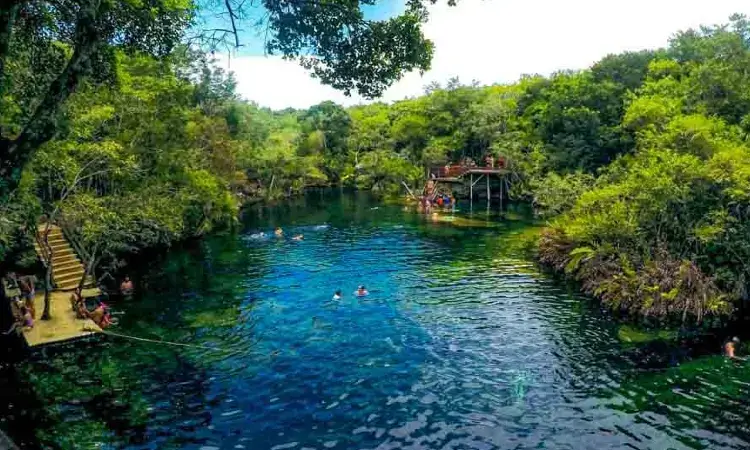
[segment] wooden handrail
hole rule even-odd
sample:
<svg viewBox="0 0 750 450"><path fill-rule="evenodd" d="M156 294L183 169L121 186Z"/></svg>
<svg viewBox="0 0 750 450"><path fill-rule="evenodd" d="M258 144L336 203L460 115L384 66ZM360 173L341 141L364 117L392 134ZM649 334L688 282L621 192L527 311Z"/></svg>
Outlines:
<svg viewBox="0 0 750 450"><path fill-rule="evenodd" d="M90 257L83 247L78 239L65 222L61 216L61 220L59 220L59 225L62 232L64 236L69 243L72 247L84 265L85 266L89 263Z"/></svg>
<svg viewBox="0 0 750 450"><path fill-rule="evenodd" d="M43 232L44 236L42 240L38 227L35 234L35 239L41 250L43 255L42 261L45 267L51 265L53 256L53 251L48 241L49 228L45 226L45 230Z"/></svg>

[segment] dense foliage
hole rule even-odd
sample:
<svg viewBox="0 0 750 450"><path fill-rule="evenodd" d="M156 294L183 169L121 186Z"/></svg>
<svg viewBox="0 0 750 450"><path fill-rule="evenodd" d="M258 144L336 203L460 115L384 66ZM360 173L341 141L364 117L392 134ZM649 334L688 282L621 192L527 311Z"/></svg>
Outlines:
<svg viewBox="0 0 750 450"><path fill-rule="evenodd" d="M388 193L403 193L403 184L420 188L429 167L472 157L478 163L487 155L504 158L511 173L511 198L531 202L551 224L539 242L539 260L581 282L583 289L614 309L641 316L703 319L707 315L728 314L748 298L750 212L750 26L744 16L735 16L729 25L677 33L667 49L607 56L587 70L526 77L511 85L465 86L457 80L426 86L424 95L390 104L372 103L347 109L328 101L304 110L272 111L236 98L233 79L200 56L180 47L158 60L145 52L112 51L112 83L103 85L93 78L84 80L67 102L54 138L40 146L21 175L0 223L0 251L4 254L20 241L19 224L33 224L43 214L73 226L93 259L114 262L119 253L166 243L234 222L239 205L249 200L290 195L310 186L342 185ZM0 120L4 130L19 130L32 108L7 90ZM24 54L11 57L8 72L30 86L41 83ZM49 59L69 49L49 44Z"/></svg>

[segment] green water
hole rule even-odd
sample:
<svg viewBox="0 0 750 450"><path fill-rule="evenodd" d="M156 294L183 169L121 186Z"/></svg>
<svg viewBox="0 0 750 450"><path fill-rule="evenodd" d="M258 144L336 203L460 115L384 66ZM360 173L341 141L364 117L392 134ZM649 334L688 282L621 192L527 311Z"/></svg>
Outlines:
<svg viewBox="0 0 750 450"><path fill-rule="evenodd" d="M385 205L363 195L317 193L279 205L249 210L241 231L189 243L162 256L144 256L131 270L141 292L131 301L112 301L121 323L112 331L135 336L213 347L218 350L158 345L112 337L49 348L14 366L3 365L0 374L0 426L25 448L228 449L459 449L748 448L750 444L750 368L713 356L691 357L691 351L669 342L646 340L643 333L624 328L566 287L543 274L524 255L524 243L535 227L520 210L500 218L479 213L434 221L395 205ZM285 228L287 239L260 237L277 226ZM358 284L366 284L371 295L359 299L352 295ZM343 300L330 300L335 289L343 290ZM305 234L302 243L287 238L297 233Z"/></svg>

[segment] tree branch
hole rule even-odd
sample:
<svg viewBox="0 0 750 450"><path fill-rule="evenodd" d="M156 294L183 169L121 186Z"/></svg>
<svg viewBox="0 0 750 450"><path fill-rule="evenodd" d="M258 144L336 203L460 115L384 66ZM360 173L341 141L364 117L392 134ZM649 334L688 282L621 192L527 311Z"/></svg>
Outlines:
<svg viewBox="0 0 750 450"><path fill-rule="evenodd" d="M5 65L10 49L10 43L12 36L14 23L21 6L22 0L9 0L9 5L0 8L0 98L3 97L6 83L5 78Z"/></svg>
<svg viewBox="0 0 750 450"><path fill-rule="evenodd" d="M0 180L4 181L6 185L0 186L0 198L4 192L12 191L17 184L20 177L20 171L30 159L37 148L54 137L57 128L55 123L60 109L65 101L76 89L82 80L86 72L86 65L95 51L99 36L96 27L100 2L96 0L92 0L88 7L84 7L76 26L76 43L74 52L64 69L50 85L44 97L18 137L13 140L0 140Z"/></svg>
<svg viewBox="0 0 750 450"><path fill-rule="evenodd" d="M230 18L231 25L235 39L235 45L237 48L240 47L239 37L235 21L236 17L235 13L232 7L230 0L225 0L225 5L229 14Z"/></svg>

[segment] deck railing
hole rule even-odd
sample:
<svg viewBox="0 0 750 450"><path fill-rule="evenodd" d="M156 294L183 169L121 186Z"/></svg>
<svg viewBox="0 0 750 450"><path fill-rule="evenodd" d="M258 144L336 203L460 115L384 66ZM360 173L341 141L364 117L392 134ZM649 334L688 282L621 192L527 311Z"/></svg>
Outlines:
<svg viewBox="0 0 750 450"><path fill-rule="evenodd" d="M457 178L465 174L469 167L461 165L449 165L445 166L436 166L430 168L430 173L431 177L438 178Z"/></svg>
<svg viewBox="0 0 750 450"><path fill-rule="evenodd" d="M458 178L464 175L469 171L473 169L485 169L489 168L498 169L504 169L506 164L504 159L500 159L494 166L456 164L452 164L441 166L432 166L429 171L431 178Z"/></svg>
<svg viewBox="0 0 750 450"><path fill-rule="evenodd" d="M35 233L35 238L43 256L42 261L45 267L52 264L53 251L48 241L49 228L45 228L45 230L41 234L43 234L43 238L40 234L39 230Z"/></svg>

